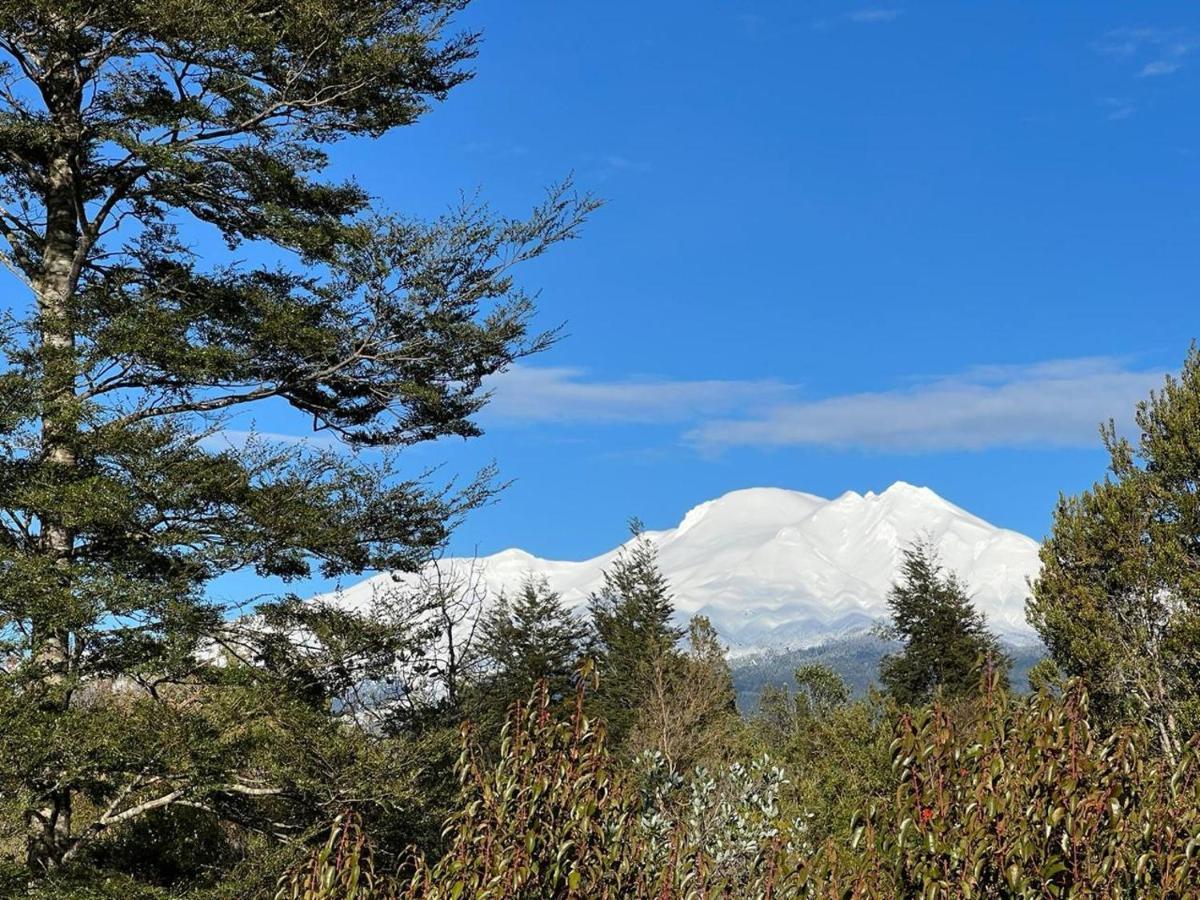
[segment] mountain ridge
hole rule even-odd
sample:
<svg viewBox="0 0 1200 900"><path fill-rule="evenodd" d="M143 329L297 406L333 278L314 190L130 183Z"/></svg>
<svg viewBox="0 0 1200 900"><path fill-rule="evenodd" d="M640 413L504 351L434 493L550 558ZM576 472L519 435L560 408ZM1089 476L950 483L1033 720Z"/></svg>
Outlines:
<svg viewBox="0 0 1200 900"><path fill-rule="evenodd" d="M1011 641L1033 643L1036 639L1023 618L1028 580L1038 572L1037 543L1025 535L995 526L948 501L930 489L900 481L880 493L847 491L832 499L775 486L735 490L690 508L674 528L644 532L657 547L662 570L670 581L681 620L697 614L708 615L734 655L769 649L798 649L868 630L887 615L886 594L898 574L904 548L920 537L929 538L947 566L961 577L994 631ZM485 557L441 560L441 568L473 567L489 594L514 591L527 575L544 576L571 606L581 608L625 543L583 561L548 560L515 546ZM397 581L385 573L336 593L342 602L361 604L376 591L393 589ZM413 577L400 575L401 585Z"/></svg>

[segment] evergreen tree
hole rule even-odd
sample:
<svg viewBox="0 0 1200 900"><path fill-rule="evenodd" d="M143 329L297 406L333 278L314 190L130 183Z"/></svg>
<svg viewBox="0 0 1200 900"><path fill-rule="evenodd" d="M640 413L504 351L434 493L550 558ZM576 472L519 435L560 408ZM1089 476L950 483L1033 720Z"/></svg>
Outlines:
<svg viewBox="0 0 1200 900"><path fill-rule="evenodd" d="M980 684L980 660L1000 671L1006 683L1009 660L1000 650L997 640L987 629L984 617L974 607L963 585L954 574L944 572L934 547L927 540L921 540L905 550L901 577L887 596L892 620L884 634L890 639L902 641L905 647L899 652L885 657L880 663L880 681L899 703L913 705L924 703L939 688L947 698L972 694Z"/></svg>
<svg viewBox="0 0 1200 900"><path fill-rule="evenodd" d="M591 204L559 193L524 222L499 219L482 209L462 208L430 223L374 215L360 186L323 179L330 145L408 125L465 80L478 38L447 31L462 0L131 0L0 0L0 258L20 281L0 333L0 637L7 660L0 674L0 793L23 806L31 866L49 869L151 812L183 808L277 832L299 805L335 788L327 771L302 781L296 762L279 757L317 744L291 736L327 725L332 696L390 658L386 637L364 630L351 640L335 613L286 601L262 613L267 632L232 636L226 610L207 598L206 584L239 569L287 579L417 566L443 540L456 517L488 495L486 480L453 494L402 477L393 450L444 435L474 436L484 379L549 341L527 329L532 303L512 282L511 267L571 235ZM250 417L264 402L300 412L317 429L375 454L359 456L255 438L232 447L229 416ZM282 633L321 635L321 652L306 653L277 638ZM202 259L193 248L202 241L229 249Z"/></svg>
<svg viewBox="0 0 1200 900"><path fill-rule="evenodd" d="M609 569L604 572L602 588L589 599L600 679L596 702L612 733L619 739L625 735L636 717L639 697L657 659L673 651L684 631L671 624L674 608L668 581L659 569L656 546L644 535L641 523L635 519L629 524L633 540L623 548Z"/></svg>
<svg viewBox="0 0 1200 900"><path fill-rule="evenodd" d="M482 652L493 668L485 680L485 693L500 705L498 718L501 722L510 702L528 697L537 683L544 680L553 701L568 696L571 692L574 675L588 632L586 625L565 607L559 594L550 590L547 581L529 576L514 599L501 595L485 615L481 626Z"/></svg>
<svg viewBox="0 0 1200 900"><path fill-rule="evenodd" d="M1109 476L1078 496L1059 498L1051 533L1041 548L1042 568L1026 610L1030 621L1038 631L1062 673L1088 681L1094 710L1108 722L1140 721L1152 728L1162 752L1173 759L1180 753L1182 739L1200 726L1200 443L1200 353L1193 344L1178 378L1168 377L1162 389L1137 405L1136 421L1140 434L1136 444L1119 435L1111 421L1101 432L1109 457Z"/></svg>

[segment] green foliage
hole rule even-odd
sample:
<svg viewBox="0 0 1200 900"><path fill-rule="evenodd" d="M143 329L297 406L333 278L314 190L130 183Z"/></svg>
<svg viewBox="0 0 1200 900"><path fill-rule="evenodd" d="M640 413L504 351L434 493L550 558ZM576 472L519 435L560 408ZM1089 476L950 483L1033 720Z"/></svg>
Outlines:
<svg viewBox="0 0 1200 900"><path fill-rule="evenodd" d="M791 687L796 667L811 663L826 665L844 680L854 697L865 697L873 687L878 687L879 665L883 657L902 649L899 643L882 639L878 634L865 633L831 639L815 646L793 650L773 650L734 658L731 662L732 675L738 698L738 706L744 715L751 715L758 706L760 696L768 686ZM1013 662L1009 675L1012 689L1021 692L1028 690L1030 672L1046 658L1046 648L1039 643L1012 644L1000 639L1001 651Z"/></svg>
<svg viewBox="0 0 1200 900"><path fill-rule="evenodd" d="M634 519L630 527L634 539L620 553L605 573L601 590L589 599L589 609L596 638L596 653L601 680L595 704L615 740L620 740L632 726L638 711L638 701L657 661L673 651L683 632L671 624L674 608L669 583L659 568L656 547L642 532L642 525Z"/></svg>
<svg viewBox="0 0 1200 900"><path fill-rule="evenodd" d="M334 717L359 720L365 709L347 694L413 660L425 639L411 622L386 622L273 596L239 619L251 597L224 606L209 595L213 580L239 569L284 580L418 567L442 544L459 517L492 495L490 472L457 487L412 477L398 451L446 435L474 437L486 379L554 338L531 330L532 300L514 280L514 267L573 235L593 204L564 186L523 220L464 205L428 223L371 210L360 186L327 180L330 146L410 124L469 76L478 36L451 33L462 0L320 0L267 4L252 0L164 0L106 3L78 0L0 1L0 256L21 284L0 327L0 778L0 795L17 800L30 868L45 871L90 858L91 850L144 818L203 815L246 834L291 835L329 817L341 798L386 789L391 772L349 788L342 774L380 756ZM278 441L236 433L265 403L290 407L335 443ZM202 257L192 248L223 245Z"/></svg>
<svg viewBox="0 0 1200 900"><path fill-rule="evenodd" d="M626 896L644 876L622 855L635 839L636 796L611 761L604 739L604 726L584 714L582 677L570 720L556 719L545 683L537 687L528 706L518 703L501 737L499 761L489 769L480 748L467 739L460 765L465 803L450 824L451 844L445 855L431 866L418 859L405 896L427 898L486 897Z"/></svg>
<svg viewBox="0 0 1200 900"><path fill-rule="evenodd" d="M0 897L20 897L26 900L173 900L171 891L142 884L131 877L120 873L104 872L78 867L69 867L31 885L27 869L23 867L10 870L0 869Z"/></svg>
<svg viewBox="0 0 1200 900"><path fill-rule="evenodd" d="M928 542L920 541L905 550L901 577L887 596L892 618L885 637L903 642L903 650L884 658L880 665L880 681L901 704L918 704L927 701L937 689L949 698L973 693L979 682L978 668L981 662L1001 673L1006 683L1010 661L1000 650L997 640L987 629L984 617L974 608L964 587L955 575L943 571L935 549Z"/></svg>
<svg viewBox="0 0 1200 900"><path fill-rule="evenodd" d="M627 756L636 756L644 752L653 752L672 771L687 771L699 764L710 763L726 755L740 727L731 675L724 648L709 620L703 616L696 616L689 622L687 648L682 652L669 650L647 661L633 699L637 714L622 746Z"/></svg>
<svg viewBox="0 0 1200 900"><path fill-rule="evenodd" d="M571 696L573 677L589 632L587 626L563 605L560 595L550 590L544 579L538 580L530 576L524 583L515 598L500 596L484 615L481 625L480 653L491 665L477 689L482 704L476 703L474 710L476 720L483 714L485 723L502 723L510 703L528 696L538 682L545 681L552 698L557 700Z"/></svg>
<svg viewBox="0 0 1200 900"><path fill-rule="evenodd" d="M826 666L819 664L806 664L796 669L794 676L798 691L798 697L808 715L822 715L847 703L850 698L849 688L838 674Z"/></svg>
<svg viewBox="0 0 1200 900"><path fill-rule="evenodd" d="M783 800L788 813L803 822L810 842L815 846L827 840L846 840L846 822L865 804L888 793L890 782L890 749L896 712L894 702L873 691L866 696L852 701L846 683L827 666L811 663L803 665L794 673L795 690L770 687L763 692L759 707L750 722L751 752L767 752L788 770L790 780Z"/></svg>
<svg viewBox="0 0 1200 900"><path fill-rule="evenodd" d="M504 733L500 758L494 767L486 767L479 749L468 739L460 768L464 785L463 805L451 824L451 843L443 857L431 863L417 857L401 896L412 898L644 898L671 896L770 896L776 858L789 841L776 801L782 774L768 764L732 768L719 787L704 771L687 784L661 763L638 777L621 766L607 750L604 727L585 716L583 677L570 719L556 719L545 685L538 686L528 706L518 705Z"/></svg>
<svg viewBox="0 0 1200 900"><path fill-rule="evenodd" d="M326 842L312 853L305 863L280 877L276 900L382 900L396 896L394 883L376 875L372 851L359 819L353 812L344 812L336 818L330 828Z"/></svg>
<svg viewBox="0 0 1200 900"><path fill-rule="evenodd" d="M1096 734L1088 716L1088 696L1080 683L1069 685L1063 698L1044 693L1016 704L993 681L977 718L963 724L939 706L902 720L894 749L898 790L892 828L880 845L890 856L899 893L931 891L940 896L1177 896L1189 894L1200 881L1200 863L1194 852L1200 829L1200 755L1193 743L1175 767L1147 757L1144 732L1122 730L1105 737Z"/></svg>
<svg viewBox="0 0 1200 900"><path fill-rule="evenodd" d="M786 772L764 760L684 778L653 758L631 773L606 752L603 734L585 718L581 698L570 721L555 720L544 688L514 714L498 765L484 770L469 745L462 763L465 792L448 853L432 864L418 857L400 895L413 898L656 897L1070 897L1190 896L1200 879L1200 743L1191 743L1176 767L1145 755L1145 733L1130 729L1099 737L1089 721L1086 689L1073 681L1061 696L1044 693L1021 700L1006 692L994 671L984 680L979 703L968 709L941 704L901 715L895 729L887 784L865 800L844 839L821 840L804 820L783 813Z"/></svg>
<svg viewBox="0 0 1200 900"><path fill-rule="evenodd" d="M788 782L783 770L764 754L745 763L736 761L712 771L700 766L684 777L670 769L658 754L650 754L642 759L643 795L639 826L646 842L644 867L661 874L665 891L696 889L738 896L760 894L772 884L772 870L782 853L803 858L810 853L804 820L785 821L780 801ZM680 859L695 867L689 874L675 870Z"/></svg>
<svg viewBox="0 0 1200 900"><path fill-rule="evenodd" d="M836 673L856 697L865 696L869 689L878 682L879 663L886 654L901 649L898 643L884 640L874 632L831 639L815 646L793 650L773 650L738 658L732 662L732 672L740 710L747 716L754 713L765 690L769 688L792 688L796 668L811 664L821 665Z"/></svg>
<svg viewBox="0 0 1200 900"><path fill-rule="evenodd" d="M1138 405L1136 419L1140 434L1135 444L1118 435L1111 422L1101 433L1109 456L1109 477L1076 497L1060 497L1051 534L1040 551L1043 565L1026 612L1064 674L1087 679L1100 717L1108 724L1143 720L1156 732L1159 751L1174 759L1182 750L1183 737L1200 727L1200 573L1200 353L1193 346L1178 378L1168 377L1162 389Z"/></svg>

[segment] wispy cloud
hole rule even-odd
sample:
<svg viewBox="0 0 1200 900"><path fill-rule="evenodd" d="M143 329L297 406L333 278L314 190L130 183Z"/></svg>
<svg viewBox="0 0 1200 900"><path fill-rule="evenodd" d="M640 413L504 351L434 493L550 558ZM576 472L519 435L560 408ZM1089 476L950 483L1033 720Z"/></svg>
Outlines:
<svg viewBox="0 0 1200 900"><path fill-rule="evenodd" d="M852 394L781 404L762 415L727 417L702 423L690 431L687 439L704 450L743 446L766 447L814 446L909 452L985 449L991 447L1035 446L1058 447L1095 445L1099 422L1128 417L1137 401L1162 382L1164 372L1130 368L1109 357L1044 362L1036 365L976 368L953 376L929 380L900 389Z"/></svg>
<svg viewBox="0 0 1200 900"><path fill-rule="evenodd" d="M794 388L774 380L678 380L648 379L605 381L589 379L586 372L577 368L517 366L492 380L493 399L484 413L489 419L528 423L639 423L644 424L689 423L748 410L762 410L794 396Z"/></svg>
<svg viewBox="0 0 1200 900"><path fill-rule="evenodd" d="M651 167L649 163L644 161L631 159L628 157L618 154L609 154L601 157L601 162L610 168L616 170L643 172L649 171Z"/></svg>
<svg viewBox="0 0 1200 900"><path fill-rule="evenodd" d="M597 379L581 368L520 365L488 381L493 398L481 415L487 427L518 426L559 429L583 426L665 426L672 430L679 444L708 455L736 447L770 448L815 447L910 453L985 449L995 447L1095 447L1099 423L1112 419L1128 425L1136 403L1162 384L1165 372L1107 356L1046 361L1027 365L978 366L952 375L915 378L898 387L820 397L807 396L801 386L774 379L677 379L661 378ZM211 450L241 449L253 439L271 444L299 444L315 449L346 449L327 433L297 434L228 429L208 437L203 444ZM547 439L561 438L567 431L547 432Z"/></svg>
<svg viewBox="0 0 1200 900"><path fill-rule="evenodd" d="M1141 27L1114 29L1093 44L1093 48L1100 53L1118 60L1131 62L1136 66L1135 75L1140 78L1164 76L1173 74L1183 67L1185 58L1200 46L1200 42L1194 34L1187 30Z"/></svg>
<svg viewBox="0 0 1200 900"><path fill-rule="evenodd" d="M592 178L603 181L615 176L644 174L652 170L652 164L646 160L638 159L619 153L589 153L582 156L583 161Z"/></svg>
<svg viewBox="0 0 1200 900"><path fill-rule="evenodd" d="M1136 105L1131 101L1125 98L1115 97L1105 97L1098 101L1100 106L1105 110L1107 119L1118 121L1130 118L1136 111Z"/></svg>
<svg viewBox="0 0 1200 900"><path fill-rule="evenodd" d="M798 386L775 380L692 380L648 379L609 381L595 379L579 368L519 366L493 380L494 397L485 414L493 424L576 425L670 425L679 428L682 442L700 451L711 452L734 447L824 447L906 452L985 449L991 447L1035 446L1046 447L1095 446L1098 424L1109 419L1128 420L1137 402L1162 383L1162 370L1133 367L1118 358L1099 357L1049 361L1019 366L981 366L947 376L916 379L901 387L815 398L806 398Z"/></svg>
<svg viewBox="0 0 1200 900"><path fill-rule="evenodd" d="M865 25L878 25L893 22L901 16L903 10L896 7L884 7L875 6L860 8L831 17L823 17L814 19L810 24L813 29L819 31L826 31L850 24Z"/></svg>
<svg viewBox="0 0 1200 900"><path fill-rule="evenodd" d="M898 18L902 14L902 9L894 8L871 7L855 10L846 15L850 21L862 24L877 24L891 22Z"/></svg>
<svg viewBox="0 0 1200 900"><path fill-rule="evenodd" d="M1175 60L1157 60L1145 64L1139 72L1139 77L1151 77L1171 74L1177 71L1181 68L1181 63Z"/></svg>

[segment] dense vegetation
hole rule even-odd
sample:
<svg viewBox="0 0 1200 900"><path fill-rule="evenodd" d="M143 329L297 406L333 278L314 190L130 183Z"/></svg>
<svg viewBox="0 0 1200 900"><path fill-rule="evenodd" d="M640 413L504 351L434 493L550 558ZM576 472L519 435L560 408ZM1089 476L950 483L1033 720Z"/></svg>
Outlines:
<svg viewBox="0 0 1200 900"><path fill-rule="evenodd" d="M479 748L468 740L460 764L464 804L451 820L447 846L439 857L409 859L397 875L379 876L369 841L353 819L338 820L326 845L281 881L280 897L506 898L517 897L928 897L1187 896L1200 884L1200 749L1191 744L1177 766L1147 754L1144 735L1134 728L1099 737L1090 724L1086 689L1073 681L1059 698L1047 692L1017 701L992 673L981 682L981 697L969 710L941 704L900 716L878 802L849 820L846 834L824 840L815 835L811 818L796 816L785 771L765 757L671 779L654 755L622 766L608 748L603 727L586 717L582 689L570 717L555 717L544 687L513 712L495 764L483 767Z"/></svg>
<svg viewBox="0 0 1200 900"><path fill-rule="evenodd" d="M1138 441L1104 430L1112 470L1087 493L1061 499L1028 612L1050 653L1025 696L1008 688L1008 661L962 586L925 545L911 547L894 590L878 689L852 690L831 668L809 659L741 716L720 637L702 616L681 627L652 543L637 527L582 616L536 579L512 596L486 597L475 573L434 563L456 521L494 493L490 472L455 488L412 475L403 448L444 436L475 437L489 377L554 340L532 329L533 304L513 268L574 235L595 203L562 187L521 220L466 206L427 223L373 208L360 186L325 179L333 145L409 126L466 80L479 36L452 30L465 0L0 0L0 259L17 280L0 333L0 893L30 897L159 898L998 896L1194 896L1200 889L1200 488L1200 353L1138 409ZM418 585L381 591L364 610L302 601L286 592L223 605L210 587L225 574L249 570L273 584L381 570L420 572ZM273 441L243 429L262 404L301 415L334 444Z"/></svg>
<svg viewBox="0 0 1200 900"><path fill-rule="evenodd" d="M443 541L456 520L495 489L488 472L456 488L415 477L401 450L443 436L476 436L485 379L552 340L530 329L531 299L514 281L514 267L572 236L593 203L558 188L524 220L460 204L439 220L421 221L373 208L360 185L323 178L336 143L408 126L469 77L478 35L451 30L459 0L133 0L4 0L0 5L0 250L14 296L0 327L0 795L6 808L0 840L17 847L30 872L51 873L93 857L137 857L138 876L153 881L220 866L229 847L293 840L367 783L406 777L428 753L398 757L338 723L358 710L350 696L387 676L422 647L409 618L382 609L361 617L305 606L285 592L259 600L251 619L214 597L213 581L245 570L283 584L318 573L329 577L420 566ZM339 444L269 440L250 424L265 409L288 409Z"/></svg>

